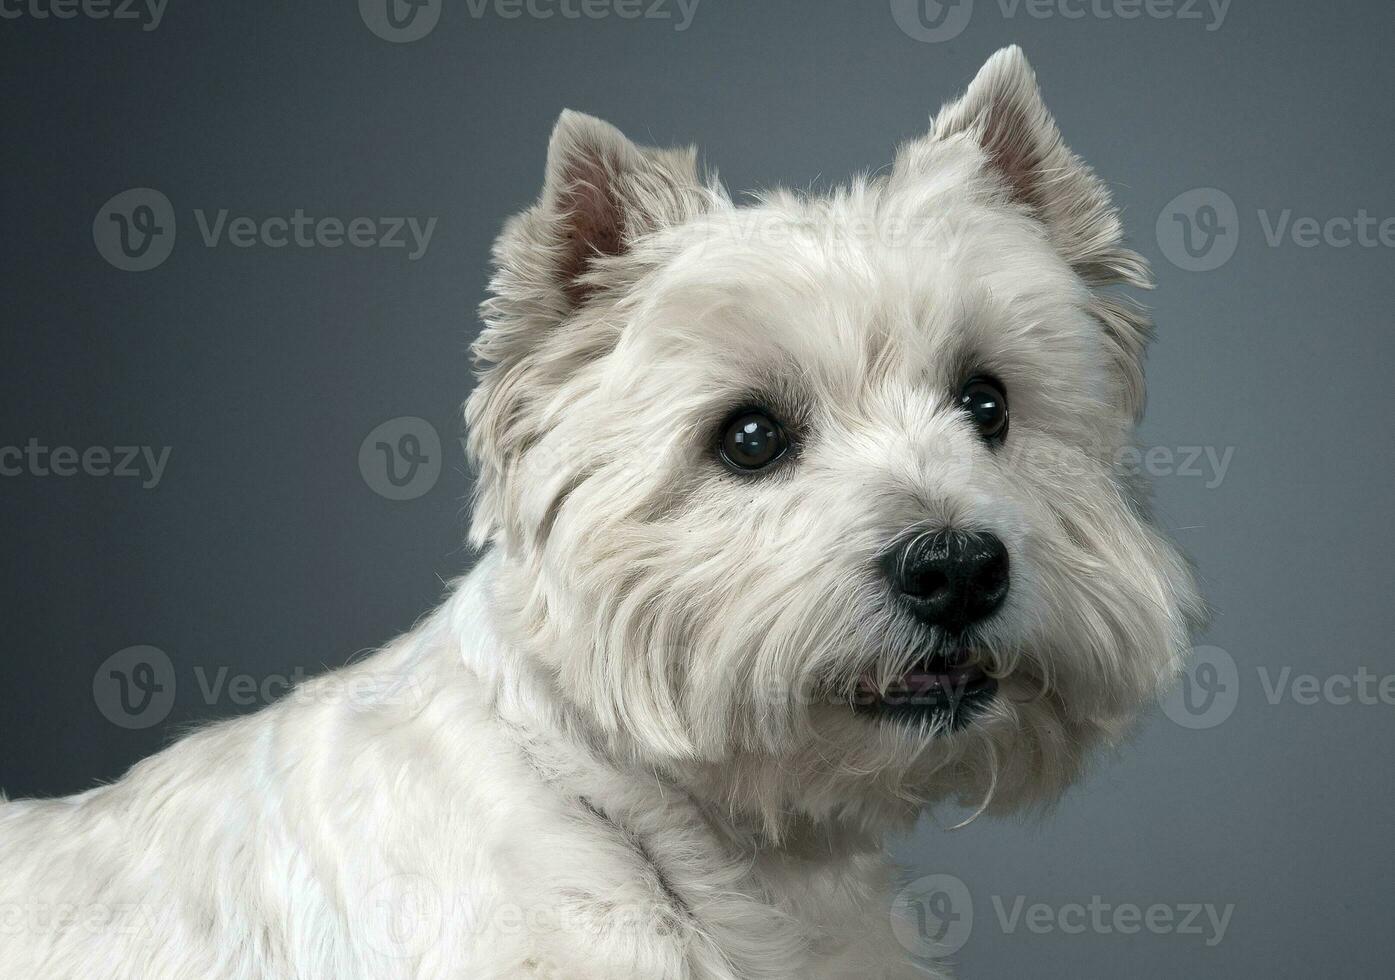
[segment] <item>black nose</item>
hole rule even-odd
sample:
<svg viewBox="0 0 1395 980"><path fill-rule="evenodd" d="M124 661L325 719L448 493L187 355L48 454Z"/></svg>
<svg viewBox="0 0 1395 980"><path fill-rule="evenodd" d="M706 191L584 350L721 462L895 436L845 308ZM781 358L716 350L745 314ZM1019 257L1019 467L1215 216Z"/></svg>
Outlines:
<svg viewBox="0 0 1395 980"><path fill-rule="evenodd" d="M924 623L957 632L991 615L1001 606L1009 591L1009 556L1001 540L992 534L942 530L916 536L888 553L883 560L883 568L903 603Z"/></svg>

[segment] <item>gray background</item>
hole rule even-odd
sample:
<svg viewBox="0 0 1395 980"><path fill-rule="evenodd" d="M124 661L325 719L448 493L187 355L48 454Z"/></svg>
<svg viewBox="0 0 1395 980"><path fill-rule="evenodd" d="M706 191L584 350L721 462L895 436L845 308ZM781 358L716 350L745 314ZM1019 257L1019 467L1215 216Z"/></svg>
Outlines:
<svg viewBox="0 0 1395 980"><path fill-rule="evenodd" d="M955 958L964 977L1284 977L1389 975L1395 704L1269 702L1263 678L1395 673L1391 658L1391 248L1269 246L1259 215L1395 217L1393 4L1234 1L1219 29L1203 3L1204 20L1006 15L997 0L982 0L958 38L927 44L901 31L887 3L703 0L686 32L669 20L471 17L466 0L448 0L436 30L414 43L390 44L371 33L352 0L265 5L173 1L156 31L113 20L0 19L4 147L0 446L171 446L159 486L102 476L2 476L5 652L0 660L0 786L11 796L70 793L113 778L191 723L250 710L261 698L202 692L222 668L262 683L339 663L409 627L473 559L461 540L469 477L456 437L491 236L537 192L547 131L562 106L591 110L649 142L696 142L733 189L825 183L880 165L1003 43L1024 44L1069 141L1112 182L1133 241L1156 263L1159 339L1149 362L1152 398L1143 445L1235 452L1227 473L1164 472L1156 482L1161 518L1197 562L1218 618L1203 641L1236 663L1224 722L1193 730L1156 711L1138 738L1044 818L1023 824L984 821L950 834L928 822L898 849L912 873L956 875L974 899L974 930ZM250 214L438 217L429 251L415 263L401 250L204 247L193 209ZM1235 904L1223 942L1187 934L1007 930L994 908L1025 903ZM158 188L173 203L179 234L170 259L148 273L121 272L98 254L91 229L106 200L134 187ZM1237 204L1239 249L1220 269L1185 272L1165 258L1154 225L1178 194L1214 186ZM440 479L416 500L390 501L359 466L359 446L375 427L404 415L425 418L443 438ZM113 723L99 665L136 644L164 651L178 696L135 728Z"/></svg>

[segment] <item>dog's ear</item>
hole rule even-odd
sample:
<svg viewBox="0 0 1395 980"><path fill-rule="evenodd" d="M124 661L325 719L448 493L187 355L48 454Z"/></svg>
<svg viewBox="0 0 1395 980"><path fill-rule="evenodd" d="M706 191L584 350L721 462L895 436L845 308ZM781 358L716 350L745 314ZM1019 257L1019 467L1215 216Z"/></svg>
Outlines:
<svg viewBox="0 0 1395 980"><path fill-rule="evenodd" d="M934 168L937 150L949 141L970 140L981 148L987 169L1009 199L1043 223L1050 241L1074 270L1091 288L1120 283L1148 289L1152 281L1146 260L1123 245L1122 223L1105 184L1064 142L1053 117L1043 101L1035 75L1022 50L1014 45L994 53L961 98L944 106L934 120L930 136L901 150L895 170L904 176ZM1122 394L1131 413L1141 413L1143 396L1141 359L1152 329L1147 317L1132 303L1098 292L1095 314L1101 320L1124 374Z"/></svg>
<svg viewBox="0 0 1395 980"><path fill-rule="evenodd" d="M983 149L986 165L1011 199L1039 219L1064 257L1088 282L1148 279L1138 255L1116 253L1123 231L1106 186L1064 142L1054 119L1042 98L1034 72L1019 46L999 50L985 64L962 97L945 105L934 119L929 141L933 144L955 139L970 139ZM915 147L907 150L898 166L915 166Z"/></svg>
<svg viewBox="0 0 1395 980"><path fill-rule="evenodd" d="M534 205L508 221L494 246L495 273L481 311L484 327L472 349L481 380L467 405L470 452L479 471L476 539L483 540L504 509L502 477L546 428L543 408L581 367L614 347L620 331L613 317L577 315L589 304L619 290L643 273L643 262L631 255L645 236L700 214L711 203L711 193L698 177L695 148L668 150L637 146L606 121L568 110L557 121L549 144L543 190Z"/></svg>
<svg viewBox="0 0 1395 980"><path fill-rule="evenodd" d="M548 150L544 186L537 204L508 223L495 248L496 276L491 289L501 299L523 296L559 317L566 316L605 284L597 268L601 260L625 255L640 237L701 211L705 198L697 173L695 148L664 150L637 146L612 125L592 116L564 110L553 130Z"/></svg>

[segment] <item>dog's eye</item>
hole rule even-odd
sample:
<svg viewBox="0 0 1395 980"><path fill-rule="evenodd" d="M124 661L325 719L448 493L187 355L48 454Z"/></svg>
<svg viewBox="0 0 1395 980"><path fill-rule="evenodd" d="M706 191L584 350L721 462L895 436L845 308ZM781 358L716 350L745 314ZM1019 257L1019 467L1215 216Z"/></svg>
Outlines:
<svg viewBox="0 0 1395 980"><path fill-rule="evenodd" d="M1006 437L1009 419L1007 396L1003 385L994 378L979 376L968 381L960 393L960 407L972 418L984 440L999 442Z"/></svg>
<svg viewBox="0 0 1395 980"><path fill-rule="evenodd" d="M729 419L723 428L719 448L722 458L727 465L740 472L754 472L768 467L783 457L789 449L789 440L781 425L765 411L758 409L744 409Z"/></svg>

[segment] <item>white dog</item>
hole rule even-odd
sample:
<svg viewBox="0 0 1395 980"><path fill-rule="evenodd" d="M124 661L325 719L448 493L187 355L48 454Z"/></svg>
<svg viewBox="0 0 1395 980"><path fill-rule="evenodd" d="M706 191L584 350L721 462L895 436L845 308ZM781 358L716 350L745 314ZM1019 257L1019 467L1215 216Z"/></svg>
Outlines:
<svg viewBox="0 0 1395 980"><path fill-rule="evenodd" d="M0 804L0 977L180 980L454 978L871 980L923 976L891 933L891 871L881 844L938 799L998 812L1052 800L1078 773L1088 748L1118 738L1175 672L1200 609L1187 565L1147 520L1138 493L1112 466L1141 412L1148 319L1107 287L1147 284L1145 262L1126 248L1105 187L1062 143L1021 51L1006 49L882 175L817 198L776 191L741 209L696 171L694 152L642 149L600 120L566 112L553 133L541 199L501 233L467 418L479 482L472 539L488 553L424 624L368 660L312 682L262 713L202 729L108 785L73 798ZM348 702L327 692L349 680L362 695Z"/></svg>

